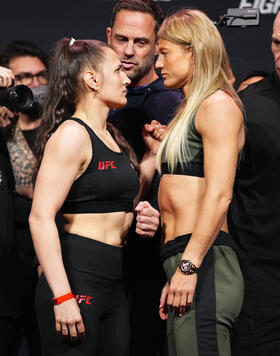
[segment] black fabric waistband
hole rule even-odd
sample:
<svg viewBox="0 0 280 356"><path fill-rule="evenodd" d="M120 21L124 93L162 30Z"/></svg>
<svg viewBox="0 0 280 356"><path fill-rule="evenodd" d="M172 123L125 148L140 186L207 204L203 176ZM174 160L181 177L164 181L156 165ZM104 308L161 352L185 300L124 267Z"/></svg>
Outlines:
<svg viewBox="0 0 280 356"><path fill-rule="evenodd" d="M173 240L168 241L167 243L161 246L160 253L162 262L163 262L170 257L178 253L183 252L192 235L191 233L183 235L177 237ZM235 252L237 249L234 241L231 235L230 234L223 231L220 231L217 236L215 240L213 245L223 245L231 247Z"/></svg>
<svg viewBox="0 0 280 356"><path fill-rule="evenodd" d="M123 248L111 245L89 238L74 234L65 233L60 237L63 260L65 267L96 275L111 280L118 280L122 279L123 259Z"/></svg>
<svg viewBox="0 0 280 356"><path fill-rule="evenodd" d="M172 173L171 173L168 167L167 163L162 163L161 166L161 175L168 174L180 175L193 176L203 178L205 177L203 164L192 162L189 163L182 166L179 163L175 169Z"/></svg>

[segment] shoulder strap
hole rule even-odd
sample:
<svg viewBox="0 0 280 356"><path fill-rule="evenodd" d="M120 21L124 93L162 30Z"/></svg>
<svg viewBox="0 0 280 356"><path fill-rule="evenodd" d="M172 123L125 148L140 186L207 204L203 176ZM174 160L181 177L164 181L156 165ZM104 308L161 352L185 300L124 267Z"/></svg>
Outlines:
<svg viewBox="0 0 280 356"><path fill-rule="evenodd" d="M78 118L72 117L65 119L68 120L72 120L78 123L84 127L85 127L85 128L89 134L89 136L95 138L96 136L93 130L82 120Z"/></svg>
<svg viewBox="0 0 280 356"><path fill-rule="evenodd" d="M201 135L200 134L197 130L195 121L196 115L197 110L192 116L190 120L189 129L189 133L196 136L197 138L201 139Z"/></svg>
<svg viewBox="0 0 280 356"><path fill-rule="evenodd" d="M90 137L92 149L92 157L88 166L85 171L86 171L90 168L94 161L94 158L96 150L96 136L93 130L82 120L78 118L72 117L70 117L65 120L71 120L76 122L83 126L87 131ZM85 173L84 171L83 175Z"/></svg>

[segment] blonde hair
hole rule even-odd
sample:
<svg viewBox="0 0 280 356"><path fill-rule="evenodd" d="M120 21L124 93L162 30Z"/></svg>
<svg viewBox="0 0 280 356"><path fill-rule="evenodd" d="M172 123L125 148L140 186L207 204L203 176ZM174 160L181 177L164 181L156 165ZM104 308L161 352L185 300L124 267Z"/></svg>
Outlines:
<svg viewBox="0 0 280 356"><path fill-rule="evenodd" d="M220 33L210 19L203 12L196 10L184 9L166 18L159 31L159 37L166 40L182 46L185 48L192 48L194 61L192 71L189 76L190 86L190 95L182 105L178 113L169 125L169 129L160 147L157 157L157 165L160 170L161 161L167 162L169 170L173 172L177 164L182 164L190 160L190 155L186 139L190 123L202 101L217 90L222 89L232 97L240 108L242 108L241 102L237 94L233 88L229 80L230 66L227 54Z"/></svg>

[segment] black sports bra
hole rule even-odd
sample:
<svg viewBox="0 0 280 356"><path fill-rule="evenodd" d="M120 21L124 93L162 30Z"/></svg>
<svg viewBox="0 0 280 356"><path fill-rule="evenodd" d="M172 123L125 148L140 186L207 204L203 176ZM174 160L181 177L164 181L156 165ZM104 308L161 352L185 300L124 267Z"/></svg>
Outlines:
<svg viewBox="0 0 280 356"><path fill-rule="evenodd" d="M71 117L69 119L77 122L84 126L90 137L92 145L92 158L85 172L73 183L69 192L61 209L62 213L102 213L123 211L128 212L133 211L133 201L139 190L139 180L135 170L126 154L122 151L116 152L107 147L87 124L80 119Z"/></svg>
<svg viewBox="0 0 280 356"><path fill-rule="evenodd" d="M167 163L163 161L161 164L161 171L162 175L165 174L173 174L193 176L200 177L204 177L204 157L203 150L202 137L196 129L195 124L195 115L191 120L186 140L188 143L188 149L190 157L189 161L182 164L178 163L175 168L173 172L170 171Z"/></svg>

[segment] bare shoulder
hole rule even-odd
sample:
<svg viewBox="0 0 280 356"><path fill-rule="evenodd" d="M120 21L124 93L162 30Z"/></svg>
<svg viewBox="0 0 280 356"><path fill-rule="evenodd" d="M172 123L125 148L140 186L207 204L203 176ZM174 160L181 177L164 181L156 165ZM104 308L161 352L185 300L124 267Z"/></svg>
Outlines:
<svg viewBox="0 0 280 356"><path fill-rule="evenodd" d="M52 152L58 154L62 154L66 156L66 157L70 155L73 157L73 155L78 156L81 154L83 155L88 149L90 142L90 138L86 130L83 126L76 122L71 120L67 120L60 125L47 142L45 151Z"/></svg>
<svg viewBox="0 0 280 356"><path fill-rule="evenodd" d="M233 98L222 90L217 90L203 101L199 108L197 112L196 119L196 125L199 132L203 134L203 130L220 128L232 130L232 129L239 130L243 125L243 115L241 110Z"/></svg>

